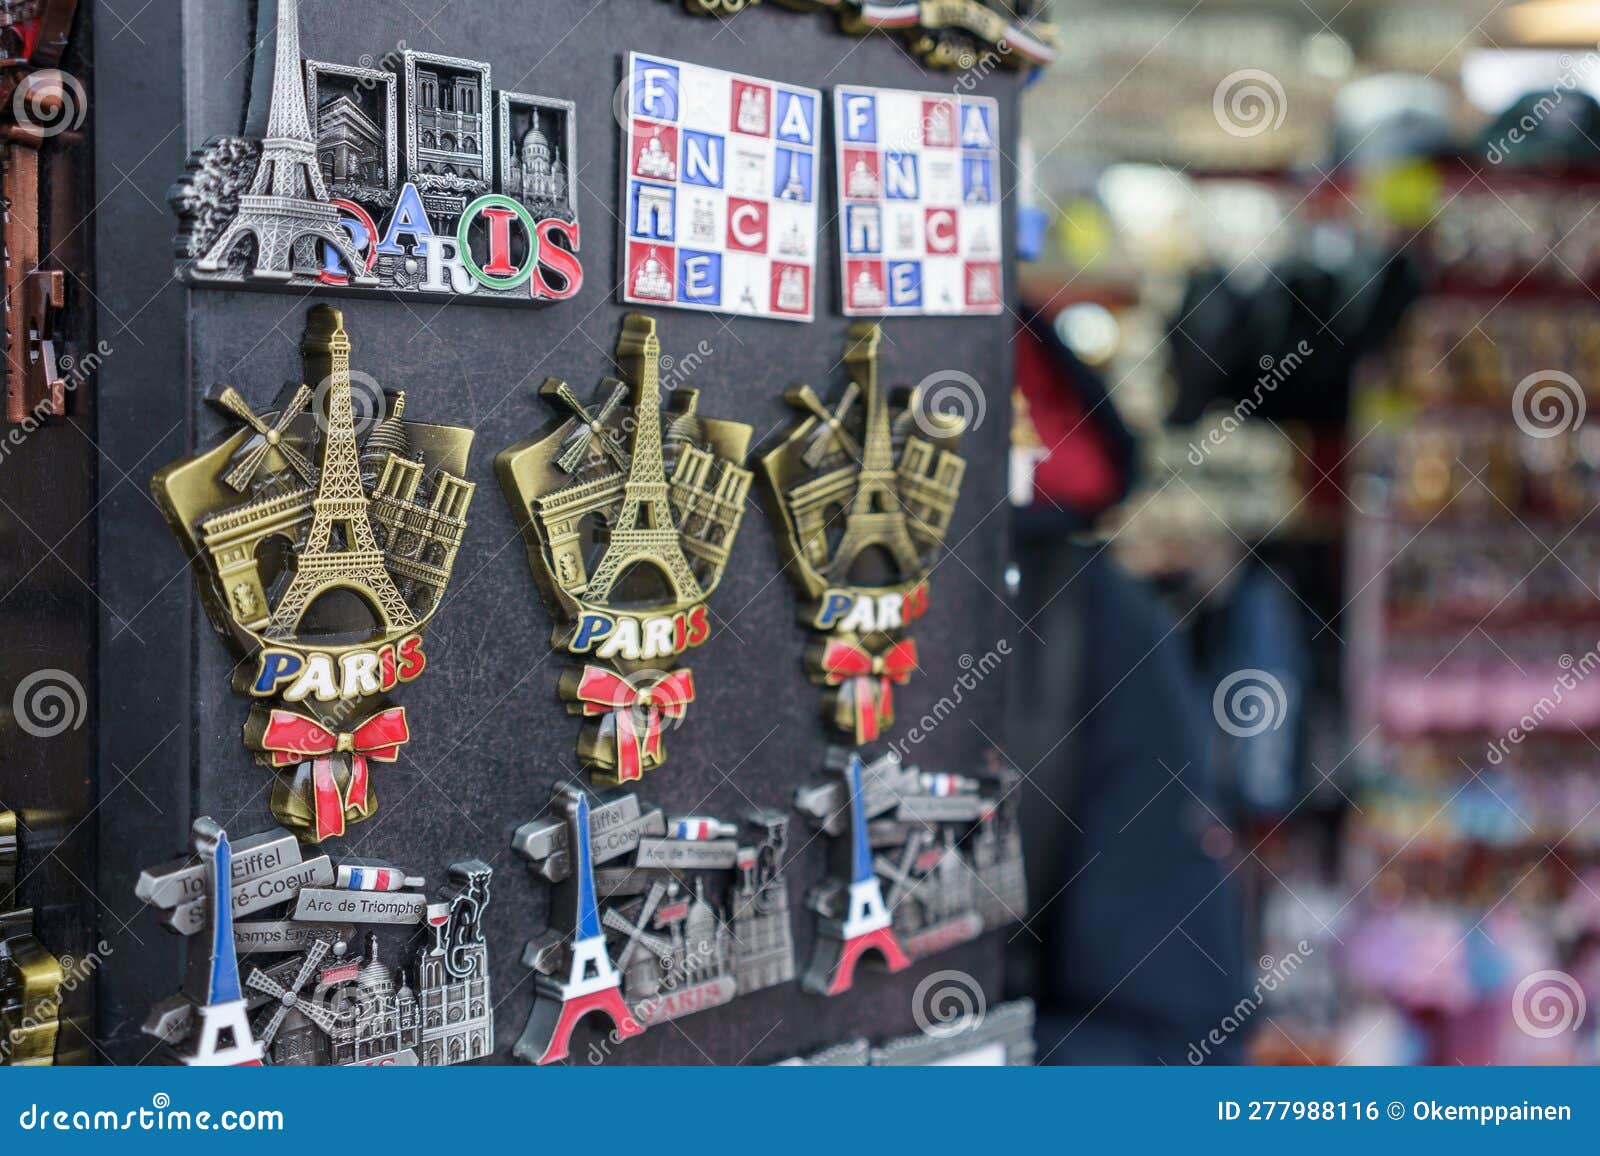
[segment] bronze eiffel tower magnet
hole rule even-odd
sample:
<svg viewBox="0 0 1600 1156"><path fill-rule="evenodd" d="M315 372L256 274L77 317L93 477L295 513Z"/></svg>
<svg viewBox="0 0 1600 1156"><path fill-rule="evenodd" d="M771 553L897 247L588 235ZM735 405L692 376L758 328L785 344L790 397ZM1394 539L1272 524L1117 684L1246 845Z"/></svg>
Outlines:
<svg viewBox="0 0 1600 1156"><path fill-rule="evenodd" d="M372 384L372 378L351 373L351 343L338 309L321 305L311 309L303 349L307 378L317 384L290 387L274 411L257 414L233 387L220 387L210 400L243 428L212 449L164 468L151 482L157 500L191 559L211 623L242 657L233 681L254 703L243 735L259 761L280 771L272 802L276 818L308 842L343 833L347 822L369 818L377 806L369 764L395 761L410 735L406 711L388 698L396 686L419 677L426 663L421 634L440 606L464 532L474 485L463 479L472 430L406 421L405 394L371 387L361 416L355 411L355 383Z"/></svg>
<svg viewBox="0 0 1600 1156"><path fill-rule="evenodd" d="M807 656L808 674L825 689L824 715L858 744L878 739L893 721L893 692L917 669L917 646L906 630L928 610L927 578L945 540L966 465L956 451L964 424L954 416L924 410L914 389L892 407L878 380L879 326L858 322L851 326L844 360L850 380L831 408L808 385L795 386L784 397L800 414L799 422L761 460L788 572L803 595L801 620L819 634Z"/></svg>
<svg viewBox="0 0 1600 1156"><path fill-rule="evenodd" d="M752 431L748 425L705 417L699 410L699 390L688 385L707 354L699 350L664 364L654 319L639 312L625 317L616 355L625 380L606 378L593 401L585 402L564 381L548 379L539 394L559 412L558 424L498 455L496 466L502 487L525 530L534 578L555 621L553 644L576 658L561 677L560 690L570 713L585 718L578 754L600 784L634 781L665 760L664 731L684 717L695 695L692 673L677 660L710 636L708 600L722 577L743 513L752 474L743 465Z"/></svg>

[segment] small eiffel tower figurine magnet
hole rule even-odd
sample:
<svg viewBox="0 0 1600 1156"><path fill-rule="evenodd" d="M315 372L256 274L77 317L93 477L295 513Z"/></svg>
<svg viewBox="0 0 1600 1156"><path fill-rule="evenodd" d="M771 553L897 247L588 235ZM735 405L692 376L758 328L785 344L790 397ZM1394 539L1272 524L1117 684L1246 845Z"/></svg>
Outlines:
<svg viewBox="0 0 1600 1156"><path fill-rule="evenodd" d="M559 689L571 713L585 718L578 754L600 785L634 782L666 760L663 730L684 717L695 695L691 669L678 666L678 658L710 637L708 599L720 581L740 524L752 475L743 465L751 434L750 426L702 416L698 389L682 386L699 358L663 362L655 320L639 312L626 315L616 357L626 380L604 379L595 401L586 404L565 382L550 377L539 393L562 414L557 426L500 454L496 463L502 487L524 528L534 577L556 622L552 643L577 659L562 675ZM663 387L673 387L665 409L661 397ZM672 365L672 378L662 379L662 365Z"/></svg>
<svg viewBox="0 0 1600 1156"><path fill-rule="evenodd" d="M152 491L193 563L212 626L247 660L236 668L235 687L255 702L244 731L246 745L280 774L271 799L275 817L306 841L321 841L372 815L378 802L370 778L371 762L395 762L411 734L405 709L389 700L390 691L418 677L426 665L421 633L442 604L475 486L463 479L472 430L405 421L405 393L387 393L351 370L351 343L338 310L324 305L311 309L303 349L309 385L290 386L273 413L256 414L233 387L220 388L210 400L245 427L209 451L167 466L153 478ZM358 419L352 393L357 382L371 386L366 413Z"/></svg>
<svg viewBox="0 0 1600 1156"><path fill-rule="evenodd" d="M646 1030L626 1007L622 997L622 977L607 950L597 899L591 838L590 799L580 788L568 786L552 800L551 810L563 823L567 869L563 905L565 910L554 918L571 929L564 935L553 928L545 941L530 942L524 961L535 967L553 955L565 956L566 975L558 975L556 962L535 981L535 1001L523 1033L513 1051L519 1058L542 1065L566 1059L572 1030L589 1013L598 1012L610 1020L615 1037L626 1040Z"/></svg>
<svg viewBox="0 0 1600 1156"><path fill-rule="evenodd" d="M560 788L545 814L518 827L512 844L539 879L557 885L546 929L527 943L522 962L535 970L536 1001L514 1054L532 1063L547 1064L567 1058L573 1026L593 1011L612 1021L614 1043L654 1026L726 1004L738 996L788 982L794 977L793 941L784 866L789 817L785 812L756 809L743 825L704 815L668 816L630 791L595 799L577 787Z"/></svg>
<svg viewBox="0 0 1600 1156"><path fill-rule="evenodd" d="M904 764L892 748L868 763L855 748L832 747L828 754L828 779L796 791L795 806L828 841L835 863L828 879L809 893L808 903L819 915L814 955L803 983L807 990L832 996L849 989L862 954L874 949L894 971L1024 917L1026 890L1015 795L1019 772L998 766L973 775L926 771Z"/></svg>
<svg viewBox="0 0 1600 1156"><path fill-rule="evenodd" d="M820 636L807 653L807 672L824 690L824 716L858 744L878 739L894 721L893 689L908 682L918 663L916 644L905 631L928 610L928 575L944 543L966 465L955 451L964 425L958 417L924 410L914 389L895 407L884 396L878 378L879 327L873 323L852 324L844 360L851 380L830 409L809 385L796 386L784 396L802 415L794 429L761 460L788 570L804 598L800 619Z"/></svg>

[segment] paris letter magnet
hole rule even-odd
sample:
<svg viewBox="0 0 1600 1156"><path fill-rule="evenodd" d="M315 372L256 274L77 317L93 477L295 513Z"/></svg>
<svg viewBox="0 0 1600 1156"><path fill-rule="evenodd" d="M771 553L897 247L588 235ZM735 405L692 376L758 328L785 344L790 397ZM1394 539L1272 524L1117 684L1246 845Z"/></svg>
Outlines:
<svg viewBox="0 0 1600 1156"><path fill-rule="evenodd" d="M571 714L585 719L577 751L599 785L634 782L666 760L664 732L684 718L696 695L693 674L679 659L710 636L709 598L722 578L744 511L752 474L743 465L752 430L748 425L706 417L700 410L700 390L686 386L698 358L664 359L654 318L630 312L616 350L623 379L606 378L588 399L557 378L547 380L539 393L558 415L554 427L499 454L496 465L501 485L523 526L535 580L556 623L552 643L572 657L558 688Z"/></svg>
<svg viewBox="0 0 1600 1156"><path fill-rule="evenodd" d="M441 604L463 535L474 488L464 477L472 430L408 420L406 392L386 389L351 368L352 344L339 310L323 305L311 309L304 341L305 382L289 386L274 405L257 411L235 387L218 387L209 400L240 428L218 446L160 470L151 484L157 500L191 559L210 622L243 659L235 669L234 687L253 701L243 735L248 748L278 775L271 798L275 817L304 841L319 842L374 814L377 805L372 766L396 761L412 734L409 713L391 697L427 667L422 634Z"/></svg>

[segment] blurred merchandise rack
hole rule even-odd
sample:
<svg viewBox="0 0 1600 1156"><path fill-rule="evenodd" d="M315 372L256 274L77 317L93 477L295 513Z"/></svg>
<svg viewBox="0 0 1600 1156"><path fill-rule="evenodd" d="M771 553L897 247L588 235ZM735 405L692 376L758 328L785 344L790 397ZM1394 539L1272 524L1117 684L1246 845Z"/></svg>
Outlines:
<svg viewBox="0 0 1600 1156"><path fill-rule="evenodd" d="M1543 1032L1544 1019L1600 996L1600 703L1600 432L1583 419L1600 400L1600 219L1593 215L1600 175L1511 172L1454 165L1441 170L1434 222L1414 243L1430 284L1389 349L1368 361L1358 385L1351 440L1360 439L1348 532L1346 696L1353 736L1366 735L1341 848L1342 1044L1350 1062L1509 1063L1595 1062L1597 1041L1592 1018L1576 1031Z"/></svg>

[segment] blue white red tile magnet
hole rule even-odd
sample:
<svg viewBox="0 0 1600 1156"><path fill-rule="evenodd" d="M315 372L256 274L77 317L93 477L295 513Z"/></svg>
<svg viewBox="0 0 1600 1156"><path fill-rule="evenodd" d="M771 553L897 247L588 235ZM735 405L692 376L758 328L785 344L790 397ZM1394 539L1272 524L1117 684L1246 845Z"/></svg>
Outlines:
<svg viewBox="0 0 1600 1156"><path fill-rule="evenodd" d="M836 170L840 211L842 311L849 316L998 314L1003 307L1002 224L999 188L998 106L994 99L939 93L838 85L834 90Z"/></svg>
<svg viewBox="0 0 1600 1156"><path fill-rule="evenodd" d="M625 83L629 113L624 131L622 301L797 321L812 321L818 240L817 187L822 101L820 91L660 57L631 53Z"/></svg>

